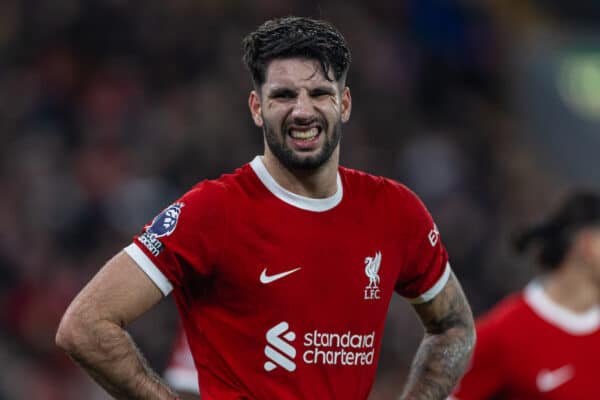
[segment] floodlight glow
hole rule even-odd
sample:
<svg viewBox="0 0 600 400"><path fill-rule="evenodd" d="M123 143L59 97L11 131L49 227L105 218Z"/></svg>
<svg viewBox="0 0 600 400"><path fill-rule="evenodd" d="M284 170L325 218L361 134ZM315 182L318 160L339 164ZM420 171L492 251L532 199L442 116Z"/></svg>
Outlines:
<svg viewBox="0 0 600 400"><path fill-rule="evenodd" d="M587 54L572 54L567 56L560 64L557 82L558 90L563 101L574 113L583 118L600 121L600 53L589 53Z"/></svg>

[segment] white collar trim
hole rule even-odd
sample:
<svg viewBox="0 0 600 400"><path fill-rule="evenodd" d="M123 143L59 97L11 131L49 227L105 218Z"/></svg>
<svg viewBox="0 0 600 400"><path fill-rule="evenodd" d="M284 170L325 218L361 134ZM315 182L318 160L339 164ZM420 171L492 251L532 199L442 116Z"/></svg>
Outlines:
<svg viewBox="0 0 600 400"><path fill-rule="evenodd" d="M575 313L560 305L551 300L544 291L542 286L536 279L527 285L524 290L524 298L527 304L532 308L535 313L548 322L574 335L586 335L594 332L600 328L600 306L595 306L583 313Z"/></svg>
<svg viewBox="0 0 600 400"><path fill-rule="evenodd" d="M343 188L341 178L338 171L337 176L337 190L335 194L326 198L311 198L299 195L287 190L277 183L267 170L262 160L262 156L256 156L249 164L260 180L271 193L281 200L291 205L304 210L316 212L322 212L327 211L335 207L341 202L343 195Z"/></svg>

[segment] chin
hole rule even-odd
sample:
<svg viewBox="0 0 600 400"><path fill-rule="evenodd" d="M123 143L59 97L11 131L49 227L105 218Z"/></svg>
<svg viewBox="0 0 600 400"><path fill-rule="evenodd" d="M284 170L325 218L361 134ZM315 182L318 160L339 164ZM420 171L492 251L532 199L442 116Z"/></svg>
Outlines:
<svg viewBox="0 0 600 400"><path fill-rule="evenodd" d="M330 158L324 159L319 155L313 156L308 156L296 158L292 163L295 168L298 169L307 170L312 169L316 169L326 164Z"/></svg>

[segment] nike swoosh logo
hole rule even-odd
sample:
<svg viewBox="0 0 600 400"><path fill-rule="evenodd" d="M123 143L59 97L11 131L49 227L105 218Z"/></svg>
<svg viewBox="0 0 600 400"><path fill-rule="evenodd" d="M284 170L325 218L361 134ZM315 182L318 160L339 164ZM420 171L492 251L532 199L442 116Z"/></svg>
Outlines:
<svg viewBox="0 0 600 400"><path fill-rule="evenodd" d="M280 273L272 275L267 275L267 269L265 268L262 272L260 276L260 282L264 284L268 284L278 280L287 276L301 269L301 267L300 267Z"/></svg>
<svg viewBox="0 0 600 400"><path fill-rule="evenodd" d="M574 377L574 368L570 365L566 365L562 367L553 371L545 369L540 371L537 376L536 381L538 388L542 392L548 392L556 389L564 384L570 380Z"/></svg>

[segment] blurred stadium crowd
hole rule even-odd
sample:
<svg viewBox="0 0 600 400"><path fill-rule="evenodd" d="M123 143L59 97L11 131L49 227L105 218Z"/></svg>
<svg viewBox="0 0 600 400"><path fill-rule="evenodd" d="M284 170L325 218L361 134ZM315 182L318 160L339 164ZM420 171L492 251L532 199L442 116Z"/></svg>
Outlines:
<svg viewBox="0 0 600 400"><path fill-rule="evenodd" d="M160 210L197 181L216 177L252 159L262 148L262 133L253 126L246 105L250 82L240 60L240 38L267 18L292 14L321 17L334 22L346 36L354 53L348 82L354 99L353 116L344 129L342 164L400 180L421 196L436 220L456 271L477 315L487 309L504 294L521 286L534 272L530 263L512 256L507 239L514 226L530 220L580 177L544 153L532 132L536 127L528 106L518 94L523 91L520 50L560 34L571 21L594 17L592 6L567 13L559 1L546 1L542 14L534 1L403 0L399 1L215 0L130 1L112 0L4 0L0 2L0 183L0 366L0 399L103 399L108 398L54 346L54 333L63 310L81 287L110 256L129 243L133 235ZM408 308L400 301L392 303L373 400L390 399L401 383L421 332ZM177 316L170 299L132 325L131 331L152 365L160 372L169 354ZM566 127L571 141L577 135Z"/></svg>

